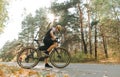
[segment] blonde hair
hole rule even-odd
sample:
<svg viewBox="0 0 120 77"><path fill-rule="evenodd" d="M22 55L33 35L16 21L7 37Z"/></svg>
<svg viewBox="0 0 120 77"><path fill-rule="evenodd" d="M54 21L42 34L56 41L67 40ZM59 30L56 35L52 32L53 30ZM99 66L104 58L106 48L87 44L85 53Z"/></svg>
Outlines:
<svg viewBox="0 0 120 77"><path fill-rule="evenodd" d="M57 31L61 31L62 27L61 25L57 25L56 28L59 30Z"/></svg>

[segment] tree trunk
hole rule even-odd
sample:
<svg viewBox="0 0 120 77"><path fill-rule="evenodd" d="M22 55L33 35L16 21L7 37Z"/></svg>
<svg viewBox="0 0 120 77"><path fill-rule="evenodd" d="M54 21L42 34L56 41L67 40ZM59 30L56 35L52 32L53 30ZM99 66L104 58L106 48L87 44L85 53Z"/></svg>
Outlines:
<svg viewBox="0 0 120 77"><path fill-rule="evenodd" d="M84 53L87 54L88 53L87 50L87 46L85 42L83 29L83 14L79 4L78 3L78 7L80 15L79 14L80 22L81 33L81 37L84 47Z"/></svg>
<svg viewBox="0 0 120 77"><path fill-rule="evenodd" d="M94 41L95 45L95 59L97 59L97 25L95 25L95 43Z"/></svg>
<svg viewBox="0 0 120 77"><path fill-rule="evenodd" d="M91 37L91 32L90 19L90 10L89 6L90 2L86 1L88 2L87 10L88 16L88 21L89 33L89 51L92 56L92 50Z"/></svg>
<svg viewBox="0 0 120 77"><path fill-rule="evenodd" d="M105 33L102 29L100 25L101 36L102 35L103 44L105 55L106 58L108 58L108 56L107 45L105 35Z"/></svg>
<svg viewBox="0 0 120 77"><path fill-rule="evenodd" d="M103 45L106 58L108 58L108 54L107 49L106 39L103 33L102 37L103 41Z"/></svg>

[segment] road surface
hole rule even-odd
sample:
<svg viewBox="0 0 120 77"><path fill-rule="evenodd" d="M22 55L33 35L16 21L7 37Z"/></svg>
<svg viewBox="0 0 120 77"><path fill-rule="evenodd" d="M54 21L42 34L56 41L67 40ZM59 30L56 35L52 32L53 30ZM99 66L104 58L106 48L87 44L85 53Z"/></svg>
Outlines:
<svg viewBox="0 0 120 77"><path fill-rule="evenodd" d="M70 74L69 75L69 77L120 77L120 65L116 64L90 64L76 63L71 63L70 65L65 68L62 69L54 68L50 71L58 73L60 75L64 73ZM39 63L37 66L32 69L33 70L37 70L38 72L41 71L42 68L44 68L44 63ZM18 66L17 63L9 62L5 63L7 62L2 62L0 63L7 64L13 66ZM59 75L58 77L60 77Z"/></svg>

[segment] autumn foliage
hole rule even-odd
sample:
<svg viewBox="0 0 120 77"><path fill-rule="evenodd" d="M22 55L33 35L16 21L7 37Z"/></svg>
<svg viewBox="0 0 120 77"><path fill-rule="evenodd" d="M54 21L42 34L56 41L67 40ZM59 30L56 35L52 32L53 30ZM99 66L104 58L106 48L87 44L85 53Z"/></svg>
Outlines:
<svg viewBox="0 0 120 77"><path fill-rule="evenodd" d="M53 72L49 70L42 70L42 72L39 68L39 71L30 69L26 69L20 68L16 66L9 66L4 64L0 64L0 77L70 77L68 73L63 73L62 75L62 72L58 73L59 72Z"/></svg>
<svg viewBox="0 0 120 77"><path fill-rule="evenodd" d="M40 77L38 72L33 70L28 69L24 69L13 66L9 66L2 64L0 64L0 77Z"/></svg>

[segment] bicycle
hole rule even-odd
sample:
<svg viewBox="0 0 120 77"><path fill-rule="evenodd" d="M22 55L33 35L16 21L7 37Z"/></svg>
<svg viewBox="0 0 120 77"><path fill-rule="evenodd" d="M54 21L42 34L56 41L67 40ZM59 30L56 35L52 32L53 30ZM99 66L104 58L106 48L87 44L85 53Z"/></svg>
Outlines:
<svg viewBox="0 0 120 77"><path fill-rule="evenodd" d="M63 68L69 65L70 61L71 61L71 57L69 52L65 49L61 47L59 47L59 46L53 49L51 50L53 51L51 51L49 56L45 56L44 53L45 49L46 51L48 47L44 46L40 46L39 40L36 40L36 36L35 39L34 38L33 42L35 41L37 44L37 48L33 47L34 46L29 46L24 48L18 53L17 58L17 62L19 66L26 69L30 69L36 66L39 62L44 60L45 58L49 58L50 60L50 62L54 67L59 68ZM60 39L57 39L57 42L60 43Z"/></svg>

